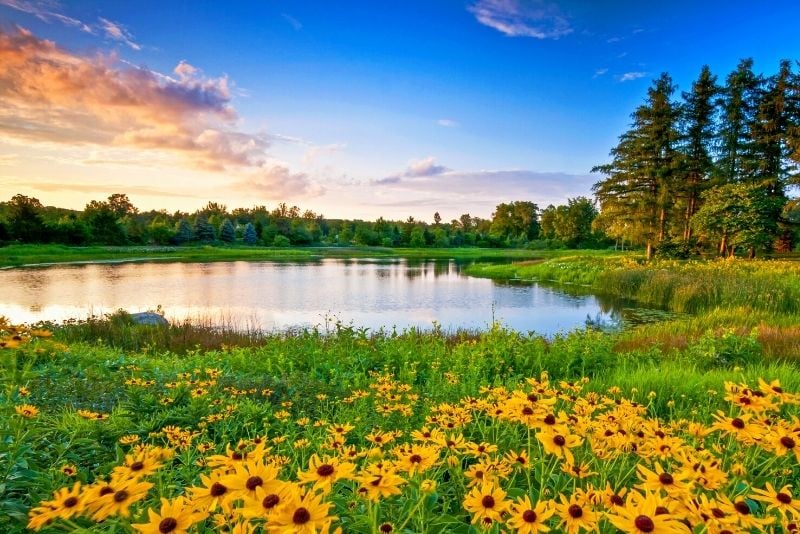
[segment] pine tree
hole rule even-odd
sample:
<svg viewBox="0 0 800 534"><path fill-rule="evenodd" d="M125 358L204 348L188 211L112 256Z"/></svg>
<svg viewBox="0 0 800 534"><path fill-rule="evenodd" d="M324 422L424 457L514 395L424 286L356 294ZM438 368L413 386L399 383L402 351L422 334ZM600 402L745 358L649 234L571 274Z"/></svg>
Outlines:
<svg viewBox="0 0 800 534"><path fill-rule="evenodd" d="M225 218L220 226L219 236L221 240L227 243L233 243L235 240L235 229L230 219Z"/></svg>
<svg viewBox="0 0 800 534"><path fill-rule="evenodd" d="M717 175L714 185L720 185L745 181L747 177L748 169L752 168L753 146L750 131L756 117L763 79L752 72L753 59L743 59L739 64L736 70L727 77L725 87L723 88L720 145L720 156L716 165Z"/></svg>
<svg viewBox="0 0 800 534"><path fill-rule="evenodd" d="M681 159L676 149L678 109L669 99L675 90L670 76L664 72L654 83L648 91L647 101L634 112L631 129L620 137L620 143L611 152L613 159L612 163L595 167L591 171L604 173L609 177L595 184L593 189L600 203L602 214L598 226L607 229L612 236L645 243L647 260L652 258L655 245L665 239L670 215L677 187L676 180Z"/></svg>
<svg viewBox="0 0 800 534"><path fill-rule="evenodd" d="M717 112L716 99L720 89L717 84L717 78L711 72L708 66L704 66L697 80L693 83L691 92L682 93L684 102L681 111L681 131L680 150L683 155L682 192L681 196L685 205L683 216L683 238L685 242L691 238L692 228L690 222L699 207L701 194L708 186L709 179L714 169L714 164L711 153L716 134L715 127L715 116Z"/></svg>
<svg viewBox="0 0 800 534"><path fill-rule="evenodd" d="M177 232L173 239L176 244L181 244L186 243L192 240L193 236L192 228L189 223L186 219L181 219L178 226Z"/></svg>
<svg viewBox="0 0 800 534"><path fill-rule="evenodd" d="M194 228L194 238L199 241L208 242L214 241L216 237L213 226L209 223L207 218L203 215L198 215L196 218Z"/></svg>
<svg viewBox="0 0 800 534"><path fill-rule="evenodd" d="M258 237L255 228L252 223L248 223L245 227L243 238L244 243L251 246L256 244Z"/></svg>

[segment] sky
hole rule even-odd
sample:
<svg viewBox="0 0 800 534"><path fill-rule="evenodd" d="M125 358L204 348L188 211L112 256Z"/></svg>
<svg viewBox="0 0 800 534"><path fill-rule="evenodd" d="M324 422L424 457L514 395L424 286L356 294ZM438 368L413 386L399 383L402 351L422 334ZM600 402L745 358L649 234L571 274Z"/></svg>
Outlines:
<svg viewBox="0 0 800 534"><path fill-rule="evenodd" d="M680 90L688 90L705 63L723 80L742 58L753 57L756 72L774 74L781 58L800 60L800 1L678 0L669 2L508 0L300 1L108 1L0 0L0 202L18 193L36 197L45 204L81 209L91 200L125 192L139 209L194 210L213 200L231 207L275 206L281 201L334 218L432 219L436 211L448 222L464 213L488 218L498 203L525 200L543 207L591 192L591 185L600 178L589 170L605 161L655 77L669 71Z"/></svg>

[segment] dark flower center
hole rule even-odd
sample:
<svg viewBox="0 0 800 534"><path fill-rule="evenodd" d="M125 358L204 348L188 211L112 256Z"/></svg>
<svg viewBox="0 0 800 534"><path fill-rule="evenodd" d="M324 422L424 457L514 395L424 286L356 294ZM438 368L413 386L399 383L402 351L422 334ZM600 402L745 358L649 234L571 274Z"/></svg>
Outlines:
<svg viewBox="0 0 800 534"><path fill-rule="evenodd" d="M219 497L227 492L227 487L222 484L216 481L210 488L209 492L212 497Z"/></svg>
<svg viewBox="0 0 800 534"><path fill-rule="evenodd" d="M726 514L725 513L724 511L718 508L713 508L711 511L714 517L718 519L724 518Z"/></svg>
<svg viewBox="0 0 800 534"><path fill-rule="evenodd" d="M622 498L618 495L615 494L610 497L610 501L613 505L618 506L623 506L624 502Z"/></svg>
<svg viewBox="0 0 800 534"><path fill-rule="evenodd" d="M566 441L564 437L560 435L556 435L553 439L553 443L560 447L563 447L566 443Z"/></svg>
<svg viewBox="0 0 800 534"><path fill-rule="evenodd" d="M70 497L66 499L63 503L64 507L68 508L72 508L78 504L78 499L74 496L70 496Z"/></svg>
<svg viewBox="0 0 800 534"><path fill-rule="evenodd" d="M526 510L522 515L522 519L527 523L535 523L538 517L534 510Z"/></svg>
<svg viewBox="0 0 800 534"><path fill-rule="evenodd" d="M270 494L265 497L262 501L262 507L266 509L271 509L275 507L280 501L280 497L276 494Z"/></svg>
<svg viewBox="0 0 800 534"><path fill-rule="evenodd" d="M571 517L576 519L582 517L583 513L582 507L576 504L572 504L568 509L568 513Z"/></svg>
<svg viewBox="0 0 800 534"><path fill-rule="evenodd" d="M323 477L327 477L333 474L335 470L333 466L329 464L323 464L318 467L316 471L319 476Z"/></svg>
<svg viewBox="0 0 800 534"><path fill-rule="evenodd" d="M113 488L110 486L105 486L99 490L99 496L104 496L115 492Z"/></svg>
<svg viewBox="0 0 800 534"><path fill-rule="evenodd" d="M739 418L735 418L731 420L731 426L732 426L737 429L742 429L746 426L743 420Z"/></svg>
<svg viewBox="0 0 800 534"><path fill-rule="evenodd" d="M144 466L143 462L140 461L136 461L130 465L130 470L135 472L141 470L145 467Z"/></svg>
<svg viewBox="0 0 800 534"><path fill-rule="evenodd" d="M669 510L666 507L662 506L657 506L655 510L655 515L662 515L669 514Z"/></svg>
<svg viewBox="0 0 800 534"><path fill-rule="evenodd" d="M530 407L529 406L525 406L522 410L523 415L529 416L534 414L534 410Z"/></svg>
<svg viewBox="0 0 800 534"><path fill-rule="evenodd" d="M297 525L302 525L309 522L311 518L311 513L305 508L300 506L294 513L292 519L293 523Z"/></svg>
<svg viewBox="0 0 800 534"><path fill-rule="evenodd" d="M739 501L734 504L734 506L738 513L742 515L748 515L750 514L750 510L747 504L743 501Z"/></svg>
<svg viewBox="0 0 800 534"><path fill-rule="evenodd" d="M482 498L481 503L484 508L490 509L494 507L495 505L495 500L491 495L487 495Z"/></svg>
<svg viewBox="0 0 800 534"><path fill-rule="evenodd" d="M655 525L653 521L650 517L644 515L640 515L635 518L634 522L635 526L639 531L648 533L655 530Z"/></svg>
<svg viewBox="0 0 800 534"><path fill-rule="evenodd" d="M664 472L659 475L659 480L661 484L666 485L671 485L675 482L671 474Z"/></svg>
<svg viewBox="0 0 800 534"><path fill-rule="evenodd" d="M158 529L160 533L165 534L171 532L177 528L178 524L177 520L171 517L168 517L161 520L159 524Z"/></svg>
<svg viewBox="0 0 800 534"><path fill-rule="evenodd" d="M394 529L392 525L388 523L384 523L379 526L379 531L383 533L389 533L393 531Z"/></svg>
<svg viewBox="0 0 800 534"><path fill-rule="evenodd" d="M776 498L780 503L785 504L791 504L792 500L792 499L791 495L782 492L778 492L780 493L777 493Z"/></svg>
<svg viewBox="0 0 800 534"><path fill-rule="evenodd" d="M416 464L421 463L423 459L420 455L416 454L414 454L409 458L410 462Z"/></svg>
<svg viewBox="0 0 800 534"><path fill-rule="evenodd" d="M792 449L796 446L796 442L791 438L787 436L783 436L785 437L781 437L780 442L782 446L788 449Z"/></svg>
<svg viewBox="0 0 800 534"><path fill-rule="evenodd" d="M250 491L254 491L258 487L263 486L263 479L258 476L252 476L247 479L245 486Z"/></svg>
<svg viewBox="0 0 800 534"><path fill-rule="evenodd" d="M534 394L530 394L527 396L527 400L531 402L537 402L538 400L538 396Z"/></svg>
<svg viewBox="0 0 800 534"><path fill-rule="evenodd" d="M552 414L548 414L544 419L544 423L548 425L553 425L556 423L556 419L554 415Z"/></svg>
<svg viewBox="0 0 800 534"><path fill-rule="evenodd" d="M125 490L120 490L115 493L113 498L115 502L120 503L125 502L129 497L129 493Z"/></svg>

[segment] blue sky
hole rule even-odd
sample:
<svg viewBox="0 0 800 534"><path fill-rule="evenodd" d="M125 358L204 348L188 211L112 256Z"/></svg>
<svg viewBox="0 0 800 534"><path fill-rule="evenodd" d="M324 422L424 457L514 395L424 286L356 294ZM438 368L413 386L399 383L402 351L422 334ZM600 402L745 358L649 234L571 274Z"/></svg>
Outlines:
<svg viewBox="0 0 800 534"><path fill-rule="evenodd" d="M603 162L653 78L667 70L684 91L705 63L722 79L743 57L753 57L758 72L773 73L781 58L800 59L800 2L771 2L561 2L510 0L367 2L123 2L0 0L0 19L6 53L28 58L23 69L0 68L0 184L4 190L34 195L46 202L80 208L91 199L126 190L140 208L193 209L212 199L233 207L286 201L333 216L431 219L437 209L447 221L465 212L487 218L498 201L532 200L543 206L591 191L590 167ZM144 95L135 105L121 105L112 96L122 90ZM43 62L54 71L43 77L29 65ZM69 88L59 84L58 68L69 71ZM13 92L22 82L52 86ZM99 89L86 93L80 76ZM74 105L66 95L75 90Z"/></svg>

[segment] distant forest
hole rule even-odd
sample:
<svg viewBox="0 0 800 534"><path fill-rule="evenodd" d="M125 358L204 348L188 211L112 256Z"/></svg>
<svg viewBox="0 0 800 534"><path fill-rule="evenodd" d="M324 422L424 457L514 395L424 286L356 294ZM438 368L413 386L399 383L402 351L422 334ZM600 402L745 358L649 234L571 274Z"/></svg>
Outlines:
<svg viewBox="0 0 800 534"><path fill-rule="evenodd" d="M481 247L552 247L593 248L613 245L600 230L593 228L593 222L598 214L593 201L583 197L571 199L563 206L549 206L541 211L534 202L524 201L498 204L490 220L466 214L445 223L437 213L433 214L433 224L409 218L403 221L392 221L381 218L375 221L328 219L319 214L282 203L270 211L264 206L228 210L226 206L212 202L193 213L157 211L140 212L124 194L114 194L102 201L92 201L81 211L44 206L37 199L20 195L0 204L0 243L58 243L72 245L132 245L230 244L276 246L326 245L331 246L440 247L476 246Z"/></svg>
<svg viewBox="0 0 800 534"><path fill-rule="evenodd" d="M465 214L446 223L436 212L431 223L413 219L368 221L333 219L283 203L271 210L264 206L231 209L213 201L193 213L137 210L125 194L113 194L105 200L89 202L82 212L41 205L39 200L19 194L0 204L0 244L39 243L126 245L174 245L205 243L277 246L326 245L330 246L441 247L475 246L486 247L571 248L643 247L647 256L688 257L701 253L727 255L793 251L800 239L800 202L792 193L800 183L800 76L789 61L782 61L775 75L755 74L751 59L744 59L722 84L707 66L688 90L675 99L676 88L667 72L652 82L644 103L635 109L629 129L610 152L611 162L591 169L606 176L594 185L594 200L583 197L571 199L565 204L541 209L530 200L499 204L489 220Z"/></svg>

